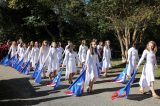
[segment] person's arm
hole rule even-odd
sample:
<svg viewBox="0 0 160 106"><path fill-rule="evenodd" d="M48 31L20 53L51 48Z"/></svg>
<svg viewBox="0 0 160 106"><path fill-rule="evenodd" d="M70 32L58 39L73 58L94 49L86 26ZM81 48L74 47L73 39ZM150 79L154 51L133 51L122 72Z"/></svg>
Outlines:
<svg viewBox="0 0 160 106"><path fill-rule="evenodd" d="M138 68L142 63L145 58L146 58L147 54L147 50L144 50L142 56L139 61L137 67Z"/></svg>
<svg viewBox="0 0 160 106"><path fill-rule="evenodd" d="M67 65L69 57L69 52L67 52L63 61L63 66L66 65Z"/></svg>
<svg viewBox="0 0 160 106"><path fill-rule="evenodd" d="M128 51L128 57L127 62L129 63L131 61L132 55L132 50L130 48Z"/></svg>
<svg viewBox="0 0 160 106"><path fill-rule="evenodd" d="M139 57L138 50L137 51L137 61L139 61Z"/></svg>
<svg viewBox="0 0 160 106"><path fill-rule="evenodd" d="M51 53L51 48L50 48L48 53L44 61L44 65L45 64Z"/></svg>
<svg viewBox="0 0 160 106"><path fill-rule="evenodd" d="M87 54L85 64L86 68L89 63L90 51L89 49L87 52Z"/></svg>
<svg viewBox="0 0 160 106"><path fill-rule="evenodd" d="M12 50L12 45L9 49L8 54L9 55L10 54Z"/></svg>

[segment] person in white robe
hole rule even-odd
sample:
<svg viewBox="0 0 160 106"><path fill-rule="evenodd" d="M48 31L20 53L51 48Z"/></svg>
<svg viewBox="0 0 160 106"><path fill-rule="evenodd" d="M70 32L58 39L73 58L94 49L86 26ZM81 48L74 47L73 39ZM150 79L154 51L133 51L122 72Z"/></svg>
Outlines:
<svg viewBox="0 0 160 106"><path fill-rule="evenodd" d="M59 42L57 50L58 50L58 59L60 64L62 64L63 58L63 54L64 50L62 46L61 47L61 42Z"/></svg>
<svg viewBox="0 0 160 106"><path fill-rule="evenodd" d="M97 80L98 76L98 68L97 68L99 65L99 60L97 50L96 46L97 48L97 46L95 41L92 41L90 45L90 49L87 51L87 55L85 63L86 71L85 83L88 85L87 90L88 93L92 93L93 89L93 85L96 80Z"/></svg>
<svg viewBox="0 0 160 106"><path fill-rule="evenodd" d="M78 63L79 59L78 58L78 54L72 49L74 48L73 44L70 44L67 49L65 57L63 61L62 67L66 66L66 72L65 77L69 82L69 84L72 84L73 80L73 76L75 75L77 71L76 64Z"/></svg>
<svg viewBox="0 0 160 106"><path fill-rule="evenodd" d="M136 46L136 43L133 43L132 46L128 51L128 57L127 61L128 65L127 72L127 79L129 79L136 69L136 66L139 60L138 50L136 48L137 44Z"/></svg>
<svg viewBox="0 0 160 106"><path fill-rule="evenodd" d="M8 55L9 53L11 58L14 56L18 57L17 56L17 46L15 41L13 41L11 47L9 49Z"/></svg>
<svg viewBox="0 0 160 106"><path fill-rule="evenodd" d="M108 73L109 68L111 68L111 60L110 62L111 58L111 55L110 42L108 39L106 42L105 40L105 45L103 49L103 56L102 63L103 61L102 65L102 69L104 73L105 78L107 75L107 71Z"/></svg>
<svg viewBox="0 0 160 106"><path fill-rule="evenodd" d="M45 61L49 58L48 72L47 72L49 75L49 77L52 81L54 77L56 77L58 70L59 72L60 67L59 63L58 54L57 46L56 42L52 42L51 46L47 55Z"/></svg>
<svg viewBox="0 0 160 106"><path fill-rule="evenodd" d="M86 45L86 41L84 40L82 40L82 42L79 48L79 50L78 55L80 60L82 64L85 63L87 53L88 47Z"/></svg>
<svg viewBox="0 0 160 106"><path fill-rule="evenodd" d="M143 68L142 74L141 75L139 85L140 83L140 89L139 91L143 94L145 93L144 90L145 87L150 87L151 93L152 91L152 96L155 98L160 99L160 96L157 95L154 88L154 83L155 79L154 74L154 69L155 65L157 68L157 62L155 53L157 52L157 47L155 42L154 41L150 41L147 45L147 47L143 52L141 59L140 58L139 62L137 66L137 70L142 63L145 58L146 60L146 62Z"/></svg>

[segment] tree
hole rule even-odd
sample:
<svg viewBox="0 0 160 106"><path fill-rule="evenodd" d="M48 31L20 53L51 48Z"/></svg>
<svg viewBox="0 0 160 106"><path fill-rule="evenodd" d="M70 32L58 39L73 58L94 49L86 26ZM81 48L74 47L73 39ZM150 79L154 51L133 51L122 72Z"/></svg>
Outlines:
<svg viewBox="0 0 160 106"><path fill-rule="evenodd" d="M147 27L148 27L156 23L157 23L159 8L159 6L160 2L157 0L147 0L149 1L143 0L98 0L91 0L88 5L87 10L91 19L97 21L98 25L98 29L99 28L101 32L114 31L115 33L115 35L118 40L120 44L122 55L122 60L125 61L126 61L127 55L126 51L128 51L129 47L129 45L135 42L140 43L141 43L142 37L144 36L143 34Z"/></svg>

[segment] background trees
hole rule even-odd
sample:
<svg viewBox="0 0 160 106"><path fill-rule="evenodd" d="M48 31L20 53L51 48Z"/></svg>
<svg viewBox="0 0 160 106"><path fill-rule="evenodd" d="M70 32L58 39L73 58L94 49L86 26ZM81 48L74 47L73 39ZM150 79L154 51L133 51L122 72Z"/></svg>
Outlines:
<svg viewBox="0 0 160 106"><path fill-rule="evenodd" d="M6 39L13 39L21 37L26 41L33 40L41 40L43 39L61 41L71 40L77 43L82 39L92 40L90 39L95 38L99 40L104 40L109 39L113 42L112 47L118 49L116 50L121 50L122 56L123 61L125 61L127 56L125 52L133 42L137 42L141 47L149 40L153 40L160 41L159 35L159 31L160 15L159 17L160 9L160 0L1 0L0 5L0 37L2 41Z"/></svg>

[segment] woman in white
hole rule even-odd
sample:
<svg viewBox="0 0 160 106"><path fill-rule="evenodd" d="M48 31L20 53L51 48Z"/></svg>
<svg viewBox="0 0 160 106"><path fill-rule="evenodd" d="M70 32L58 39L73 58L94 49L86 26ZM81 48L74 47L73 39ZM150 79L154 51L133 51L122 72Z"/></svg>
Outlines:
<svg viewBox="0 0 160 106"><path fill-rule="evenodd" d="M44 61L49 51L49 46L48 48L47 42L45 39L42 43L42 46L41 46L39 54L38 59L40 66L40 68L42 68L44 64L45 61L45 66L48 66L48 60ZM45 68L47 67L43 68L43 75L44 79L46 77L45 70L46 72Z"/></svg>
<svg viewBox="0 0 160 106"><path fill-rule="evenodd" d="M62 64L63 54L64 50L61 45L61 42L59 42L57 50L58 50L58 59L60 64Z"/></svg>
<svg viewBox="0 0 160 106"><path fill-rule="evenodd" d="M160 99L160 98L156 93L154 87L154 83L155 79L154 74L154 66L158 67L157 66L157 62L155 53L157 52L157 47L155 42L154 41L150 41L147 45L146 49L144 50L141 58L137 66L137 70L138 68L146 57L146 64L144 66L140 80L139 85L140 83L140 91L143 95L144 93L144 88L146 87L150 87L151 93L152 91L152 95L155 99L156 98Z"/></svg>
<svg viewBox="0 0 160 106"><path fill-rule="evenodd" d="M18 48L17 52L19 61L21 61L23 59L24 55L24 51L23 44L21 43Z"/></svg>
<svg viewBox="0 0 160 106"><path fill-rule="evenodd" d="M109 69L111 66L111 60L110 62L111 56L110 43L110 42L108 39L106 42L105 40L105 45L103 49L103 61L102 59L103 64L102 68L104 73L105 78L107 75L107 73Z"/></svg>
<svg viewBox="0 0 160 106"><path fill-rule="evenodd" d="M97 46L97 51L100 59L101 58L102 58L103 53L102 55L103 51L103 42L101 40Z"/></svg>
<svg viewBox="0 0 160 106"><path fill-rule="evenodd" d="M136 43L133 43L132 46L128 51L128 57L127 61L128 65L127 72L127 76L128 80L131 76L132 73L133 75L133 73L136 69L136 64L137 64L139 60L138 51L136 48L137 44L136 46Z"/></svg>
<svg viewBox="0 0 160 106"><path fill-rule="evenodd" d="M13 41L11 47L9 49L8 55L9 53L11 58L16 55L17 55L17 46L15 41Z"/></svg>
<svg viewBox="0 0 160 106"><path fill-rule="evenodd" d="M53 79L57 74L57 70L58 72L60 68L59 66L58 53L56 42L52 42L52 43L47 56L45 60L46 61L49 57L49 62L48 69L49 77L52 81ZM53 72L53 76L52 74Z"/></svg>
<svg viewBox="0 0 160 106"><path fill-rule="evenodd" d="M35 41L34 46L32 49L31 54L31 58L32 68L35 69L37 62L38 64L38 59L39 51L38 42L36 42Z"/></svg>
<svg viewBox="0 0 160 106"><path fill-rule="evenodd" d="M85 83L89 86L87 88L87 92L90 93L92 92L94 82L95 82L98 77L98 74L97 65L99 65L99 61L98 57L96 42L94 41L93 40L90 44L90 48L87 52L86 63L85 61L86 70L86 74Z"/></svg>
<svg viewBox="0 0 160 106"><path fill-rule="evenodd" d="M73 44L70 44L67 49L66 54L64 59L63 64L62 66L66 65L66 72L65 76L66 78L69 82L69 84L72 84L73 80L72 82L73 79L74 74L75 75L77 71L76 64L79 60L78 61L78 56L76 52L74 51L73 50Z"/></svg>
<svg viewBox="0 0 160 106"><path fill-rule="evenodd" d="M79 50L78 55L81 62L81 63L85 63L87 53L88 47L86 45L86 41L84 40L82 40L82 42L79 48Z"/></svg>

